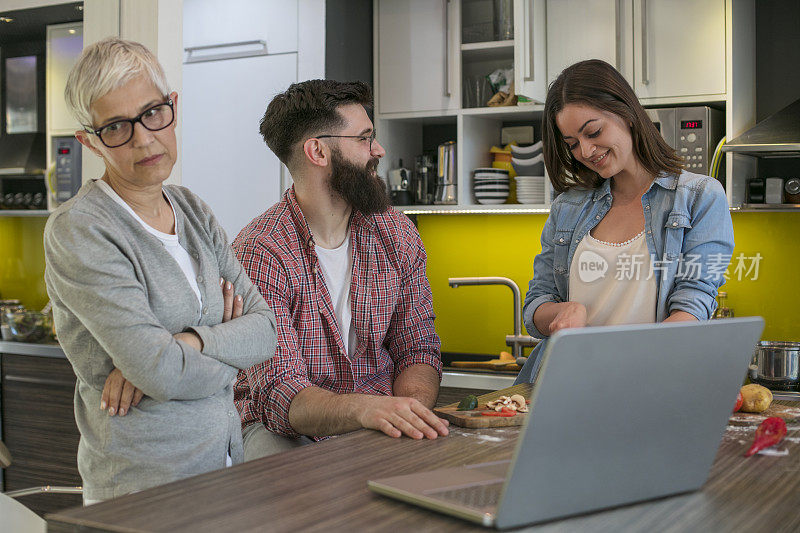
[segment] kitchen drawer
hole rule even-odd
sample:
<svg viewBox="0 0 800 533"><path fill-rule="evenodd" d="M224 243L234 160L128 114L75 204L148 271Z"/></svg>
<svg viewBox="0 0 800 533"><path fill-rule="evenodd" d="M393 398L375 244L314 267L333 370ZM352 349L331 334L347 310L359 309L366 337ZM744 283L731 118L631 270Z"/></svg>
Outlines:
<svg viewBox="0 0 800 533"><path fill-rule="evenodd" d="M77 468L77 454L79 434L74 417L73 403L76 378L68 361L64 359L2 354L2 381L0 381L3 440L12 455L13 464L4 471L4 487L6 491L44 485L80 486L81 480ZM20 502L42 515L56 510L81 504L81 495L42 494L20 498Z"/></svg>

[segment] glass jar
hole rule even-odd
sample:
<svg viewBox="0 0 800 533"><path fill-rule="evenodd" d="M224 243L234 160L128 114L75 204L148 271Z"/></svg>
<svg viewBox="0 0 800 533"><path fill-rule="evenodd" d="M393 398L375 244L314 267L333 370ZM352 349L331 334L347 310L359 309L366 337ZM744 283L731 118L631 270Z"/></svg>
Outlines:
<svg viewBox="0 0 800 533"><path fill-rule="evenodd" d="M734 310L727 306L727 292L723 291L720 291L717 298L718 304L717 308L713 316L714 319L725 318L734 318Z"/></svg>
<svg viewBox="0 0 800 533"><path fill-rule="evenodd" d="M8 341L14 340L9 328L6 313L7 311L14 312L24 310L24 306L21 305L19 300L15 299L7 299L3 300L0 300L0 339Z"/></svg>

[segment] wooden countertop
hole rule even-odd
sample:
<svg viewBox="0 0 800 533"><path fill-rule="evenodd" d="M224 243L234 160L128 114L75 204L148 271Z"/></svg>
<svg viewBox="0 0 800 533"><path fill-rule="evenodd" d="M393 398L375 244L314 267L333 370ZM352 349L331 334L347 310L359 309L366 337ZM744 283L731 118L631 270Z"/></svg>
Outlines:
<svg viewBox="0 0 800 533"><path fill-rule="evenodd" d="M181 481L85 508L76 508L48 515L49 531L168 531L172 532L273 531L438 531L486 531L470 523L379 496L367 490L366 480L436 468L510 458L520 428L470 430L453 427L450 436L432 441L389 438L373 431L360 431L292 451ZM790 423L787 438L779 447L787 455L742 457L750 445L756 425L744 427L729 426L720 447L708 481L700 491L529 527L530 531L800 531L800 424Z"/></svg>

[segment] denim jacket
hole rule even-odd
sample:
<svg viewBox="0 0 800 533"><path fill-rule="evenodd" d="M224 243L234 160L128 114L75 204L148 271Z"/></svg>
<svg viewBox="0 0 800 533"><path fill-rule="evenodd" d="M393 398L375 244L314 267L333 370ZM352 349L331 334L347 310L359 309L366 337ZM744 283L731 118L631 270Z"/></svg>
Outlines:
<svg viewBox="0 0 800 533"><path fill-rule="evenodd" d="M733 228L725 193L719 182L707 176L684 171L679 175L660 174L641 199L645 217L645 235L657 288L656 320L660 322L677 310L688 312L700 320L710 319L715 309L717 290L725 281L723 275L730 261L734 247ZM605 180L597 189L572 189L558 196L552 204L550 214L541 234L541 252L534 260L534 276L530 283L523 307L523 319L528 333L543 340L548 336L537 329L533 321L534 312L544 302L564 302L569 300L569 269L578 244L602 219L611 207L612 199L609 180ZM533 381L545 343L541 342L534 350L517 379L517 383Z"/></svg>

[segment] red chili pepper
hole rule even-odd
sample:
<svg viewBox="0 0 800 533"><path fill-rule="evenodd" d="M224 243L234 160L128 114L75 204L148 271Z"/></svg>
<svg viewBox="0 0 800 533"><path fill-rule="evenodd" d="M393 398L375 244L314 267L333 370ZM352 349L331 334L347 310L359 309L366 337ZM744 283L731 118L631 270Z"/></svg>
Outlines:
<svg viewBox="0 0 800 533"><path fill-rule="evenodd" d="M776 417L768 417L760 424L755 433L754 441L752 445L745 455L745 457L751 456L761 450L774 445L780 442L786 434L787 430L786 423L782 418Z"/></svg>
<svg viewBox="0 0 800 533"><path fill-rule="evenodd" d="M503 407L500 411L482 411L480 415L487 416L509 417L516 416L516 411L507 407Z"/></svg>

